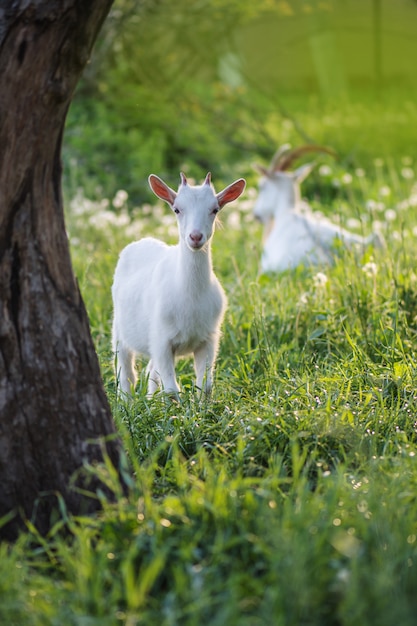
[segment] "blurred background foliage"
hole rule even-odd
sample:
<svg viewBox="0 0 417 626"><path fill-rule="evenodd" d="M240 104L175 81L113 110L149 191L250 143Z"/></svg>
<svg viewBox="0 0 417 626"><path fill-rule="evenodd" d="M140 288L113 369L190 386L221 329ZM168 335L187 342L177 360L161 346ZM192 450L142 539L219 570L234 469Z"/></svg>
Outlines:
<svg viewBox="0 0 417 626"><path fill-rule="evenodd" d="M92 59L79 86L68 116L64 149L66 193L73 196L81 186L89 197L112 196L118 188L126 190L133 202L139 203L149 199L147 176L154 171L176 186L180 169L198 180L210 170L217 185L235 175L246 175L251 183L253 161L268 161L280 143L321 142L332 146L339 154L344 167L365 167L376 158L389 159L397 154L414 160L417 113L416 99L417 55L417 2L413 0L197 0L116 0L102 31Z"/></svg>

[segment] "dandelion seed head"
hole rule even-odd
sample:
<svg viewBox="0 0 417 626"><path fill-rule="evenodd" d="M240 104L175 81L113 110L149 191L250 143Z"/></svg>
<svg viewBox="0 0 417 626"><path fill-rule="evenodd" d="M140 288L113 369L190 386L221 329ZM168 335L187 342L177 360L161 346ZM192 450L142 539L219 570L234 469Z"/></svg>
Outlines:
<svg viewBox="0 0 417 626"><path fill-rule="evenodd" d="M116 192L115 198L114 196L112 203L114 207L119 209L123 207L125 204L128 198L128 194L125 190L121 189Z"/></svg>
<svg viewBox="0 0 417 626"><path fill-rule="evenodd" d="M379 195L382 197L386 197L390 195L391 194L391 190L389 186L385 185L379 189Z"/></svg>
<svg viewBox="0 0 417 626"><path fill-rule="evenodd" d="M376 232L381 232L386 229L386 223L379 220L374 220L372 226L373 224L373 230Z"/></svg>
<svg viewBox="0 0 417 626"><path fill-rule="evenodd" d="M385 218L388 222L394 221L396 219L397 215L396 211L393 209L387 209L384 214Z"/></svg>
<svg viewBox="0 0 417 626"><path fill-rule="evenodd" d="M304 306L308 304L309 300L309 296L308 292L304 292L300 297L298 303L299 306Z"/></svg>
<svg viewBox="0 0 417 626"><path fill-rule="evenodd" d="M326 284L328 281L328 277L322 272L318 272L313 278L313 283L316 289L317 288L323 288Z"/></svg>
<svg viewBox="0 0 417 626"><path fill-rule="evenodd" d="M362 270L367 276L371 277L375 277L377 274L378 269L376 263L372 261L371 261L362 266Z"/></svg>
<svg viewBox="0 0 417 626"><path fill-rule="evenodd" d="M401 174L404 179L409 180L413 178L414 178L414 170L410 167L405 167L401 169Z"/></svg>
<svg viewBox="0 0 417 626"><path fill-rule="evenodd" d="M349 229L359 229L361 226L361 222L359 219L351 217L347 220L346 224Z"/></svg>
<svg viewBox="0 0 417 626"><path fill-rule="evenodd" d="M366 201L366 208L370 211L377 212L381 212L385 209L385 205L382 201L378 202L372 199L370 199Z"/></svg>
<svg viewBox="0 0 417 626"><path fill-rule="evenodd" d="M332 169L329 165L325 164L324 164L319 167L318 171L321 177L322 176L330 176L332 173Z"/></svg>

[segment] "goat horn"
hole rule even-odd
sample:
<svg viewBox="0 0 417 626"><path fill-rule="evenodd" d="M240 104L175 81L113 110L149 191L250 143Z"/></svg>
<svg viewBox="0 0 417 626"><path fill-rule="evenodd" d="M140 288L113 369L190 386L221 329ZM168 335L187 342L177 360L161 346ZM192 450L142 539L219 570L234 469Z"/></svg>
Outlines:
<svg viewBox="0 0 417 626"><path fill-rule="evenodd" d="M291 149L291 145L289 143L285 143L287 144L284 144L277 150L272 159L268 169L271 174L279 169L279 165L280 161L284 155L284 154L288 153Z"/></svg>
<svg viewBox="0 0 417 626"><path fill-rule="evenodd" d="M211 181L211 172L208 172L205 179L204 184L206 185L210 185Z"/></svg>
<svg viewBox="0 0 417 626"><path fill-rule="evenodd" d="M180 172L181 182L181 184L185 186L186 184L187 186L187 179L184 173L182 172Z"/></svg>
<svg viewBox="0 0 417 626"><path fill-rule="evenodd" d="M266 167L260 164L254 163L253 162L252 166L257 172L264 176L272 175L271 174L272 172Z"/></svg>
<svg viewBox="0 0 417 626"><path fill-rule="evenodd" d="M321 152L329 154L335 157L336 153L333 149L329 148L329 147L311 144L308 144L294 149L284 155L283 153L281 158L273 171L283 171L288 170L289 166L297 159L307 153L314 152Z"/></svg>

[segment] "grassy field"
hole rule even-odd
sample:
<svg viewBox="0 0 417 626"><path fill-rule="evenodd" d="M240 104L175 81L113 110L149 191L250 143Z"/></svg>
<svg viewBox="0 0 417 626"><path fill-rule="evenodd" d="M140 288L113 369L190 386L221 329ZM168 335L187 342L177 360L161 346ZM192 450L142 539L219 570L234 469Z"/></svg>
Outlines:
<svg viewBox="0 0 417 626"><path fill-rule="evenodd" d="M67 220L75 270L84 296L110 402L134 471L129 498L118 497L116 504L103 503L103 514L93 519L63 518L73 533L70 539L61 536L61 521L45 540L28 531L14 546L0 545L0 623L19 626L174 626L302 626L415 625L417 610L417 426L415 338L417 326L417 277L415 271L417 189L413 156L399 150L389 158L374 151L365 163L334 163L324 157L305 189L314 195L313 205L357 232L369 232L374 221L387 240L387 250L371 250L363 259L343 253L332 268L303 268L276 276L258 276L262 232L251 216L255 177L241 200L225 209L213 246L214 265L229 298L212 399L201 400L194 391L191 361L181 361L177 368L183 392L179 404L145 396L146 381L140 380L134 401L125 403L116 393L110 342L112 276L118 254L128 241L150 233L173 243L177 239L174 215L162 204L133 207L122 189L111 198L93 202L78 192L68 201ZM117 493L118 486L110 470L104 477ZM177 186L177 172L168 183Z"/></svg>

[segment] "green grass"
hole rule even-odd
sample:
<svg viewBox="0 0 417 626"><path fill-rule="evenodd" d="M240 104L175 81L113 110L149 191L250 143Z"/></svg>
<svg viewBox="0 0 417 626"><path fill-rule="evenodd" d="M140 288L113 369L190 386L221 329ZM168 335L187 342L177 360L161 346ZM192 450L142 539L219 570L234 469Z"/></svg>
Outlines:
<svg viewBox="0 0 417 626"><path fill-rule="evenodd" d="M415 272L415 191L410 154L399 154L383 162L369 158L366 172L357 171L360 165L331 164L332 173L317 171L306 189L316 190L315 206L346 223L357 218L357 229L369 232L371 219L380 220L389 251L376 250L359 259L346 252L332 268L302 268L276 276L257 276L262 232L249 213L250 190L241 203L224 210L224 227L216 232L213 248L214 264L229 297L212 399L202 399L195 393L191 360L179 362L177 369L182 390L180 403L171 403L158 396L148 400L145 380L140 380L134 400L127 403L117 395L110 346L111 306L110 287L118 252L140 232L176 241L170 209L124 206L109 214L102 205L76 200L67 213L75 269L84 296L112 410L134 470L129 498L119 497L114 505L103 501L103 512L95 518L65 518L71 537L61 535L62 521L42 540L31 527L13 546L0 545L0 623L21 626L206 625L251 626L414 625L417 606L417 439L416 379L417 279ZM110 472L106 479L117 489Z"/></svg>

